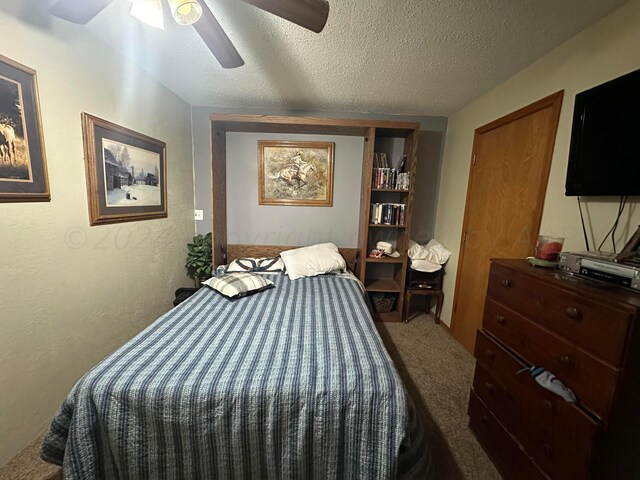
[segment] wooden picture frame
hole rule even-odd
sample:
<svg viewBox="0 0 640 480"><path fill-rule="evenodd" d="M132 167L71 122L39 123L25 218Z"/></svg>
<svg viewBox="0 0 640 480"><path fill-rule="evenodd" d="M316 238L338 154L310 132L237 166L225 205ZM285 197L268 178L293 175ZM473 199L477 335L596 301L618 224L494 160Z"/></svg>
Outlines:
<svg viewBox="0 0 640 480"><path fill-rule="evenodd" d="M320 206L331 207L333 198L333 172L335 144L331 142L283 141L262 141L258 141L259 205L308 206Z"/></svg>
<svg viewBox="0 0 640 480"><path fill-rule="evenodd" d="M50 195L48 177L40 111L38 89L35 71L0 54L0 202L23 202L50 201Z"/></svg>
<svg viewBox="0 0 640 480"><path fill-rule="evenodd" d="M89 209L90 225L95 225L162 218L167 218L166 143L86 113L82 113L82 122Z"/></svg>

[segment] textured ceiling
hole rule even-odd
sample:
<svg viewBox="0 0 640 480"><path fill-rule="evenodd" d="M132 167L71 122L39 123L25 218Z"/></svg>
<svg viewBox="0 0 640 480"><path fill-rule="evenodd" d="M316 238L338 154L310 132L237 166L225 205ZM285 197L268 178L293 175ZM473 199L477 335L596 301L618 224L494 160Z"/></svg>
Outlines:
<svg viewBox="0 0 640 480"><path fill-rule="evenodd" d="M178 26L167 18L164 32L148 27L128 15L130 4L127 0L116 0L85 27L128 57L193 106L245 107L429 115L449 115L621 5L625 0L330 0L331 8L327 25L321 34L315 34L238 0L206 0L245 61L245 66L231 70L222 69L192 28Z"/></svg>

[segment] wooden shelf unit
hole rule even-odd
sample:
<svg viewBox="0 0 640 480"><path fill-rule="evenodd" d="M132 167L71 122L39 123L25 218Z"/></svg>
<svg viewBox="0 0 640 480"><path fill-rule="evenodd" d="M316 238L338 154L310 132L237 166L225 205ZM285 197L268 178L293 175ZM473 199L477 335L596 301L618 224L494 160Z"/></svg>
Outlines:
<svg viewBox="0 0 640 480"><path fill-rule="evenodd" d="M378 192L397 193L405 194L409 193L409 191L405 189L391 189L377 188L373 188L372 187L371 192Z"/></svg>
<svg viewBox="0 0 640 480"><path fill-rule="evenodd" d="M366 262L373 263L388 263L390 264L401 263L404 261L402 257L395 258L393 257L385 257L379 258L371 257L367 257L363 260Z"/></svg>
<svg viewBox="0 0 640 480"><path fill-rule="evenodd" d="M393 312L376 315L379 321L401 321L407 264L406 250L410 232L412 203L415 178L417 146L420 124L416 122L405 122L378 120L253 115L213 114L210 116L212 141L212 205L213 263L217 266L223 262L221 247L227 246L226 173L226 132L309 134L364 137L358 240L358 261L354 272L372 293L398 293ZM403 153L408 156L403 171L411 173L409 189L372 189L373 160L377 139L394 139L403 141ZM405 205L405 225L369 224L370 204L373 200L389 199L390 197ZM390 240L401 254L400 258L378 260L365 258L378 234ZM378 275L376 268L388 269L387 275ZM389 157L395 167L399 159Z"/></svg>
<svg viewBox="0 0 640 480"><path fill-rule="evenodd" d="M378 278L380 279L367 280L365 283L365 287L368 292L393 293L400 293L403 289L400 284L393 279L389 278Z"/></svg>
<svg viewBox="0 0 640 480"><path fill-rule="evenodd" d="M372 228L393 228L402 229L406 228L406 224L401 225L387 224L371 224L370 222L369 227Z"/></svg>
<svg viewBox="0 0 640 480"><path fill-rule="evenodd" d="M417 148L419 132L419 124L415 123L409 129L404 122L379 128L370 127L365 138L363 165L358 246L361 253L366 259L358 263L357 275L364 284L369 294L397 294L394 309L388 313L374 313L376 320L400 322L402 318L406 275L408 264L407 250L410 233L413 195L417 160ZM395 139L403 142L402 153L408 156L403 170L411 174L409 189L389 189L373 188L374 153L379 152L386 153L392 168L398 167L399 155L390 151L385 151L388 146L389 139ZM374 224L370 223L371 203L384 203L388 201L405 204L405 221L403 225ZM392 243L401 257L377 259L366 257L370 249L374 248L379 239ZM394 197L396 202L387 199Z"/></svg>

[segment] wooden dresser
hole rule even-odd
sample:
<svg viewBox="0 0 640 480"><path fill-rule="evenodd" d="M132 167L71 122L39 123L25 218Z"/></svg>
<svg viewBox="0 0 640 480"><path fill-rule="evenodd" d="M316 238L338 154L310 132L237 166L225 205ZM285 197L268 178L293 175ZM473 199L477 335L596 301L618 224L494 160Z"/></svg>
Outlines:
<svg viewBox="0 0 640 480"><path fill-rule="evenodd" d="M640 329L637 325L640 317L640 294L567 275L557 270L530 266L525 260L493 260L491 265L482 328L478 333L475 347L476 367L469 405L470 427L506 479L585 479L589 478L624 479L640 478ZM522 368L539 365L553 373L576 394L579 403L571 404L537 384L528 372L517 374Z"/></svg>

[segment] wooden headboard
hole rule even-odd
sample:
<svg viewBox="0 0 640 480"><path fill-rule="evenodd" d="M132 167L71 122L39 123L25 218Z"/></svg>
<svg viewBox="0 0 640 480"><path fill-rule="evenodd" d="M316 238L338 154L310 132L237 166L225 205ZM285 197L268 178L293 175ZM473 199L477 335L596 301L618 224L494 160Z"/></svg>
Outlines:
<svg viewBox="0 0 640 480"><path fill-rule="evenodd" d="M301 247L294 246L255 245L242 244L228 244L226 250L228 260L232 260L237 258L258 257L272 257L278 255L284 251ZM339 251L345 259L347 266L350 270L355 272L358 250L357 248L339 248Z"/></svg>

